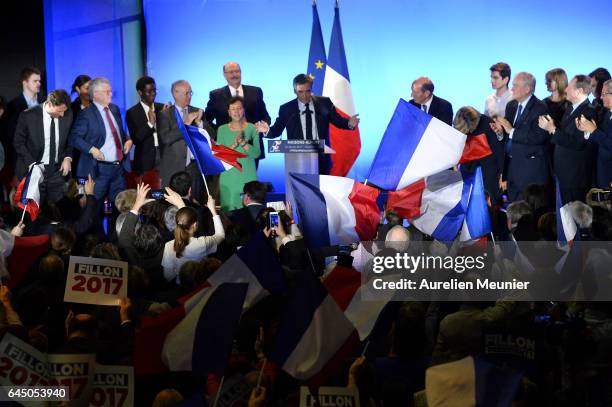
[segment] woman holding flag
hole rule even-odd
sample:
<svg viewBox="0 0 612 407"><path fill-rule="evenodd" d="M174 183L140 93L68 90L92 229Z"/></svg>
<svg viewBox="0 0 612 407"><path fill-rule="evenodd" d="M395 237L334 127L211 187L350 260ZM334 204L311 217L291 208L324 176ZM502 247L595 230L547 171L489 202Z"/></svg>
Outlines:
<svg viewBox="0 0 612 407"><path fill-rule="evenodd" d="M257 180L255 160L261 154L258 133L254 125L246 121L243 101L242 97L237 96L230 99L228 103L228 113L231 120L229 123L219 127L217 134L217 142L230 148L247 155L245 158L238 158L238 162L242 167L242 172L235 167L220 174L220 195L221 207L223 211L228 211L241 208L242 204L241 194L243 190L243 186L248 182Z"/></svg>

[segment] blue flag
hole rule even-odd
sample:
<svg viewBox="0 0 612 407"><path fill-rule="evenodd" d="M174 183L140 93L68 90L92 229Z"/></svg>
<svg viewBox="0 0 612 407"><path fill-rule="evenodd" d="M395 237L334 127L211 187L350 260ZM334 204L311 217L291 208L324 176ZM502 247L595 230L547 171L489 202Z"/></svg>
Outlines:
<svg viewBox="0 0 612 407"><path fill-rule="evenodd" d="M472 240L491 233L492 230L484 186L481 167L478 166L474 175L472 188L464 221L461 233L460 240L465 241Z"/></svg>
<svg viewBox="0 0 612 407"><path fill-rule="evenodd" d="M322 94L326 68L327 61L325 49L320 22L316 5L313 1L313 21L310 46L307 69L307 73L313 80L312 93L321 97Z"/></svg>

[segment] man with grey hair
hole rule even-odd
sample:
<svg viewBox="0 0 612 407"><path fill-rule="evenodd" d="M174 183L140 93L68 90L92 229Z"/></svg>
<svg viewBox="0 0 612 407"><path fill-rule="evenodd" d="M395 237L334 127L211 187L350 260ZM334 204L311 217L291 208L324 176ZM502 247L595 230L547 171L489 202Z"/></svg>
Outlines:
<svg viewBox="0 0 612 407"><path fill-rule="evenodd" d="M396 250L400 252L406 251L410 244L410 232L404 227L400 225L396 225L391 228L387 233L385 239L385 246Z"/></svg>
<svg viewBox="0 0 612 407"><path fill-rule="evenodd" d="M566 98L572 105L566 109L559 128L556 127L551 117L547 115L540 117L538 125L552 135L552 141L555 145L554 156L554 172L558 179L562 201L567 202L578 200L584 202L586 198L586 194L592 185L596 147L585 139L585 132L578 129L579 118L583 117L587 120L596 120L596 112L588 100L588 96L591 91L591 82L589 77L585 75L575 75L566 89Z"/></svg>
<svg viewBox="0 0 612 407"><path fill-rule="evenodd" d="M512 86L512 92L514 99L507 104L504 117L497 117L491 126L498 135L503 135L506 141L506 149L504 168L500 184L501 190L506 189L509 201L515 201L523 198L523 192L526 186L530 184L547 185L550 178L547 148L550 136L538 126L538 117L547 113L546 104L537 98L534 94L536 83L534 76L526 72L520 72L515 76Z"/></svg>
<svg viewBox="0 0 612 407"><path fill-rule="evenodd" d="M603 85L601 93L601 97L606 111L598 128L595 120L588 120L581 114L577 124L578 130L583 131L585 139L592 143L596 144L598 148L597 153L597 186L600 188L609 188L612 184L612 84L612 80L607 80Z"/></svg>
<svg viewBox="0 0 612 407"><path fill-rule="evenodd" d="M203 179L196 162L184 139L176 121L176 114L177 110L185 125L192 125L204 129L213 140L216 133L203 117L203 110L190 105L193 93L190 83L185 80L177 80L172 85L171 90L174 104L159 114L158 123L158 132L160 147L160 172L161 182L163 187L169 186L172 175L181 171L186 171L192 178L192 195L200 202L205 202ZM214 193L211 189L211 194L217 199ZM209 188L213 189L213 185L209 184Z"/></svg>
<svg viewBox="0 0 612 407"><path fill-rule="evenodd" d="M508 230L511 232L516 229L520 220L525 216L533 214L532 210L528 203L523 200L513 202L508 206L506 210L507 224Z"/></svg>
<svg viewBox="0 0 612 407"><path fill-rule="evenodd" d="M71 146L79 150L81 154L76 173L77 177L86 178L90 175L95 181L94 194L99 203L106 197L113 201L119 192L123 191L126 186L125 174L131 170L129 156L132 143L125 132L118 106L111 103L113 91L108 80L104 78L94 78L90 84L89 93L93 103L81 112L76 119L69 136Z"/></svg>

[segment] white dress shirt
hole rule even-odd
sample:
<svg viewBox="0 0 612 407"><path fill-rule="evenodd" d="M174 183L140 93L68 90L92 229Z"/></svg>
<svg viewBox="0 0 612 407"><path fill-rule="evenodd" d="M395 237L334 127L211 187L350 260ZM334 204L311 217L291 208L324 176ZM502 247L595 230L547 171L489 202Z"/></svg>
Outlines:
<svg viewBox="0 0 612 407"><path fill-rule="evenodd" d="M55 155L55 162L58 163L59 133L59 119L54 119L50 116L46 109L47 103L44 103L42 108L43 112L44 143L44 150L42 158L42 162L46 165L48 165L50 161L50 133L51 121L55 120L55 134L52 136L55 137L55 144L56 148Z"/></svg>
<svg viewBox="0 0 612 407"><path fill-rule="evenodd" d="M486 98L485 105L485 115L486 115L492 118L496 116L504 117L505 113L506 105L513 97L511 90L507 89L505 93L500 96L496 96L496 92L494 92Z"/></svg>
<svg viewBox="0 0 612 407"><path fill-rule="evenodd" d="M306 105L298 99L298 106L300 114L300 117L303 134L304 139L306 139L306 114L304 113L306 109ZM310 110L312 111L311 115L312 119L312 130L313 140L319 140L318 134L315 115L315 109L313 101L309 102Z"/></svg>
<svg viewBox="0 0 612 407"><path fill-rule="evenodd" d="M151 123L149 120L149 112L150 108L148 105L141 101L140 103L144 110L146 118L147 118L147 123L150 128L154 128L156 127L155 123ZM157 131L153 132L154 144L155 147L159 147L159 145Z"/></svg>
<svg viewBox="0 0 612 407"><path fill-rule="evenodd" d="M509 134L509 139L513 139L514 127L518 118L519 106L523 106L521 108L521 117L525 112L525 108L528 103L533 95L530 95L527 99L522 102L518 103L517 108L517 112L516 110L515 116L512 123L513 127Z"/></svg>
<svg viewBox="0 0 612 407"><path fill-rule="evenodd" d="M238 94L236 92L238 89L239 95L240 97L244 98L244 93L242 85L241 85L237 88L233 88L233 87L228 85L232 97L234 97Z"/></svg>
<svg viewBox="0 0 612 407"><path fill-rule="evenodd" d="M24 93L23 95L25 100L28 107L29 108L36 106L39 104L37 100L37 95L33 96L35 97L31 99Z"/></svg>
<svg viewBox="0 0 612 407"><path fill-rule="evenodd" d="M425 112L429 114L431 104L433 99L433 94L425 103L420 105L421 110L423 110L423 105L427 106Z"/></svg>
<svg viewBox="0 0 612 407"><path fill-rule="evenodd" d="M104 143L100 150L104 156L104 161L114 162L118 160L115 142L111 129L106 116L105 107L94 101L93 103L99 111L102 117L103 122L105 127L106 134ZM109 107L109 114L120 139L121 141L120 131L119 127ZM120 145L119 148L123 148Z"/></svg>

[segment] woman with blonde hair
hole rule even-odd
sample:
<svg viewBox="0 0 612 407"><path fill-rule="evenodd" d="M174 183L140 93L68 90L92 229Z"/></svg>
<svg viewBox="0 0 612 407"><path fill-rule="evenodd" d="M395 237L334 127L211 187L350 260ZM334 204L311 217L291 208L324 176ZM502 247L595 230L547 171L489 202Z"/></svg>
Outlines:
<svg viewBox="0 0 612 407"><path fill-rule="evenodd" d="M565 91L568 85L568 79L565 71L561 68L556 68L548 71L545 77L547 89L552 94L543 100L546 104L550 115L553 120L556 127L560 127L561 121L568 103L566 99Z"/></svg>
<svg viewBox="0 0 612 407"><path fill-rule="evenodd" d="M470 106L464 106L458 110L455 116L453 124L455 128L470 137L485 134L488 143L492 151L492 155L461 165L462 170L475 171L478 165L482 167L483 180L485 189L489 192L492 201L496 201L500 196L500 188L499 183L503 168L504 162L504 142L499 140L489 124L493 121L488 117L481 114L474 108Z"/></svg>
<svg viewBox="0 0 612 407"><path fill-rule="evenodd" d="M175 198L170 194L165 196L167 200L179 208L176 214L176 227L174 231L174 235L175 239L170 241L165 244L162 262L164 276L167 281L177 280L178 274L180 269L183 264L189 261L200 261L210 254L215 253L219 244L225 239L225 233L221 219L216 211L214 199L209 196L207 206L213 216L214 230L214 235L210 236L201 236L197 238L193 237L198 229L198 221L197 212L191 207L185 206L180 196L176 195L176 202L170 200Z"/></svg>

